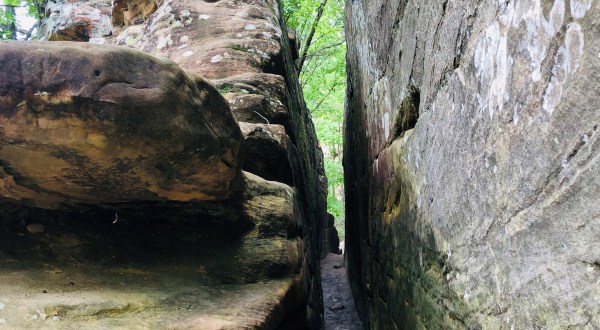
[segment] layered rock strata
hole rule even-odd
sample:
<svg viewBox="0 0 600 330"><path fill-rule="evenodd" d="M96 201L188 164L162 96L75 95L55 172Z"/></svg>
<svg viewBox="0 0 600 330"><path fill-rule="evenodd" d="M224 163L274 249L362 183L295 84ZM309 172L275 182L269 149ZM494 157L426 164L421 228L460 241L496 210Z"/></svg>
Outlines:
<svg viewBox="0 0 600 330"><path fill-rule="evenodd" d="M597 37L600 3L591 1L427 1L355 1L349 1L346 8L349 70L344 161L346 176L346 247L353 290L363 316L372 329L449 328L509 329L514 328L599 328L600 254L599 154L600 120L598 89L600 41Z"/></svg>
<svg viewBox="0 0 600 330"><path fill-rule="evenodd" d="M41 204L103 203L140 200L157 201L224 200L241 189L239 149L242 142L242 134L226 102L215 89L200 81L196 82L172 62L158 59L141 52L112 46L28 42L24 43L6 43L0 50L0 111L1 139L0 157L3 163L3 196L15 199L29 199ZM19 177L27 181L19 185Z"/></svg>
<svg viewBox="0 0 600 330"><path fill-rule="evenodd" d="M20 65L0 88L10 96L0 99L2 112L2 226L8 237L0 247L3 273L12 274L0 300L11 317L0 314L6 324L18 327L132 327L216 329L321 328L322 308L319 262L325 237L325 194L322 161L312 122L304 104L294 68L291 49L278 1L161 1L146 12L148 1L50 1L46 19L47 39L100 43L3 44L1 55ZM30 292L29 299L21 299L22 292ZM74 294L88 297L74 300ZM130 295L118 295L128 289Z"/></svg>

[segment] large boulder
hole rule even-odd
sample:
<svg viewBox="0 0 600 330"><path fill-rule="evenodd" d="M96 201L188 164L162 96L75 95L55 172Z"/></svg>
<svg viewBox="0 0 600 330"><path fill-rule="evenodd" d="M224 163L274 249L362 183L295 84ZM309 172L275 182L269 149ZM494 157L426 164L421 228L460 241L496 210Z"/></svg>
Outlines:
<svg viewBox="0 0 600 330"><path fill-rule="evenodd" d="M306 303L306 292L302 290L300 276L302 241L300 237L295 193L292 188L279 182L267 181L249 173L243 173L243 191L239 201L203 203L150 203L121 205L117 210L90 208L84 212L68 213L52 210L12 208L3 205L0 221L0 262L3 266L0 287L0 316L8 327L18 329L40 328L165 329L275 329ZM240 210L239 222L223 224L219 208Z"/></svg>
<svg viewBox="0 0 600 330"><path fill-rule="evenodd" d="M286 89L284 78L279 75L260 73L244 73L246 74L232 76L212 81L227 100L235 117L241 122L269 124L277 124L286 126L286 130L290 132L288 111L285 105L286 99L285 93Z"/></svg>
<svg viewBox="0 0 600 330"><path fill-rule="evenodd" d="M29 43L3 42L0 49L0 124L1 194L3 198L31 200L38 206L55 207L59 204L100 203L143 201L200 201L228 199L241 188L239 153L242 134L225 101L213 87L201 81L192 79L173 62L156 58L135 50L122 47L81 44L33 42Z"/></svg>
<svg viewBox="0 0 600 330"><path fill-rule="evenodd" d="M346 3L349 77L344 160L346 179L346 247L350 276L359 306L371 329L428 328L432 329L599 328L600 228L600 139L600 79L599 38L600 2L594 1L375 1L357 0Z"/></svg>
<svg viewBox="0 0 600 330"><path fill-rule="evenodd" d="M322 158L313 124L305 104L293 61L293 50L289 38L294 36L287 33L280 1L261 0L251 1L198 1L166 0L141 24L115 28L112 35L106 42L136 48L157 56L166 57L177 63L187 72L209 78L225 96L238 120L255 124L280 125L285 128L285 135L278 129L272 138L260 131L245 140L254 144L247 152L248 158L243 161L253 165L246 168L272 179L294 184L296 195L295 203L299 209L294 216L299 224L302 250L300 271L302 300L307 297L307 305L297 307L299 327L321 328L322 319L322 305L320 271L320 259L324 254L325 235L326 199L327 190ZM260 154L261 143L275 151L273 155ZM281 157L287 153L293 179L287 175L287 162ZM273 161L282 162L282 168L275 171Z"/></svg>
<svg viewBox="0 0 600 330"><path fill-rule="evenodd" d="M8 152L9 159L29 176L46 185L56 185L52 178L61 178L61 184L73 178L78 196L42 190L6 164L2 184L15 198L0 200L0 263L22 267L1 272L0 301L5 307L7 326L17 328L54 326L67 328L288 329L320 328L323 316L319 265L324 239L325 196L323 163L312 121L303 100L279 1L89 0L53 0L46 22L48 39L59 40L65 36L76 36L68 40L124 45L157 57L142 56L139 52L111 53L116 48L81 45L82 50L106 65L96 72L97 61L63 73L63 59L67 64L79 59L79 47L69 42L55 45L63 50L59 59L49 51L42 56L54 59L43 67L52 74L32 84L40 84L49 79L90 80L91 87L71 88L69 84L60 85L59 91L71 91L56 104L57 94L48 89L35 89L26 104L34 111L43 100L54 115L67 112L69 121L54 130L42 130L49 140L27 144L25 149L60 148L80 134L96 134L72 153L53 153L36 158L37 171L31 171ZM127 167L105 168L114 157L124 157L119 151L149 153L124 165L141 163L130 178ZM123 131L110 121L97 119L97 113L103 116L123 114L125 122L140 122L149 133L134 125ZM90 186L105 185L113 194L102 191L83 201L78 184ZM27 136L11 139L7 150L38 137L34 126L22 128ZM124 102L95 98L105 84ZM74 156L83 161L78 172L62 163ZM149 191L154 187L174 187L165 198ZM147 168L153 169L159 183L147 186ZM105 125L123 136L103 138ZM189 200L185 184L200 183ZM132 195L145 186L137 200L123 198L126 192ZM119 86L108 80L94 89L98 80L114 76ZM245 129L243 137L227 104ZM42 162L50 163L51 174L40 170ZM61 210L35 208L60 203ZM186 72L170 70L175 66L165 58L174 61ZM146 70L137 56L153 64ZM240 174L241 165L255 173ZM130 145L142 137L148 144ZM58 172L56 164L64 166L68 173ZM86 165L92 155L97 166ZM11 58L11 63L24 63L22 59ZM112 25L109 32L104 28L109 20ZM75 112L77 104L88 106ZM186 148L191 140L195 148Z"/></svg>

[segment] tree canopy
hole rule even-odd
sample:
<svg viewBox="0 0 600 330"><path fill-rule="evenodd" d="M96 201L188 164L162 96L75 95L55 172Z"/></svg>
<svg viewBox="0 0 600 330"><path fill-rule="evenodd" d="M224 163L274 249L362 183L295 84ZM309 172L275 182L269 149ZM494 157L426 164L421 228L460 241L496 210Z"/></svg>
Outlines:
<svg viewBox="0 0 600 330"><path fill-rule="evenodd" d="M284 12L288 25L295 30L299 51L299 58L296 64L307 105L312 115L316 128L318 137L325 154L325 167L329 182L328 211L334 215L340 228L344 214L343 197L343 170L341 162L342 138L342 130L346 79L345 62L346 47L344 32L344 0L283 0Z"/></svg>
<svg viewBox="0 0 600 330"><path fill-rule="evenodd" d="M24 35L26 39L29 39L35 27L38 26L41 20L44 16L45 8L48 0L3 0L0 4L0 39L8 39L17 40L17 33ZM27 15L36 19L38 23L28 30L24 30L18 25L16 10L18 8L27 8Z"/></svg>

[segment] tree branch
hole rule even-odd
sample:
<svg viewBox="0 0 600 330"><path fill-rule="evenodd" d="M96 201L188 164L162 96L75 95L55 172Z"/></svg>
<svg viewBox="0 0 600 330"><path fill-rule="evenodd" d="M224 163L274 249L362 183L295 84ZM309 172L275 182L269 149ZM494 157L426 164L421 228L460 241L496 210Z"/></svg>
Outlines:
<svg viewBox="0 0 600 330"><path fill-rule="evenodd" d="M303 75L301 78L301 87L303 90L305 86L312 77L319 67L318 66L314 66L312 69L312 71L307 75ZM326 54L326 56L324 60L323 61L327 59L332 55L330 54ZM304 76L305 76L307 77L305 79Z"/></svg>
<svg viewBox="0 0 600 330"><path fill-rule="evenodd" d="M316 112L317 110L328 96L330 95L335 88L336 87L339 85L338 82L334 82L333 84L327 93L318 103L312 111L312 112Z"/></svg>
<svg viewBox="0 0 600 330"><path fill-rule="evenodd" d="M37 22L32 25L32 26L29 30L19 29L18 28L18 32L24 35L25 35L25 40L30 40L31 37L33 32L38 26L38 22Z"/></svg>
<svg viewBox="0 0 600 330"><path fill-rule="evenodd" d="M323 14L323 12L328 0L324 0L319 6L317 10L317 15L314 20L308 37L305 44L304 49L298 63L297 69L299 74L301 72L308 53L308 49L310 48L312 41L320 20Z"/></svg>
<svg viewBox="0 0 600 330"><path fill-rule="evenodd" d="M307 53L306 61L305 65L307 65L313 57L328 56L332 54L327 52L327 51L331 49L339 46L345 43L345 41L341 42L337 43L326 46L324 46L308 54Z"/></svg>

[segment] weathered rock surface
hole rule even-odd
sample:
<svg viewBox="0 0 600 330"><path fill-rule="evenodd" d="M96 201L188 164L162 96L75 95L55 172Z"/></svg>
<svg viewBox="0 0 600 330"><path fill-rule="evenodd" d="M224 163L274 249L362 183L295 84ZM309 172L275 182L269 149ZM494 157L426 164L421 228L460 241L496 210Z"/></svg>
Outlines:
<svg viewBox="0 0 600 330"><path fill-rule="evenodd" d="M125 80L120 95L130 95L123 89L138 80L144 86L156 86L156 92L145 97L123 97L130 103L128 122L140 112L152 120L148 131L135 126L130 129L153 137L147 145L130 147L132 151L154 151L163 166L154 166L155 172L164 171L163 180L173 180L170 169L215 162L236 170L229 180L213 169L203 170L204 178L223 178L219 198L154 198L124 199L109 180L130 174L130 168L117 168L123 175L104 178L101 166L83 168L77 173L106 184L107 190L78 205L61 204L60 211L36 207L28 200L0 199L0 225L8 238L0 241L0 275L10 274L10 286L0 286L0 302L11 308L10 314L0 314L11 327L95 328L256 329L320 329L323 315L319 264L325 238L325 196L322 158L312 123L303 101L292 60L292 51L277 1L117 1L99 0L81 1L59 0L52 3L52 15L48 15L47 39L88 41L92 43L124 45L157 57L148 57L129 51L157 63L152 71L131 60L126 67L105 58L99 77L94 70L95 60L79 72L55 73L58 77L84 78L101 79L108 71ZM104 105L118 107L95 96L91 87L88 99L79 97L86 88L72 91L73 105L83 101L89 107L69 113L69 123L59 129L87 132L86 126L71 125L83 114ZM116 147L94 152L97 159L115 157L120 145L127 145L138 135L126 135L112 142ZM49 130L48 141L34 141L25 150L67 142ZM98 59L115 47L56 44L57 48L68 47L94 50ZM77 135L71 139L79 142L77 152L86 156L98 148ZM44 174L37 166L26 174L51 181L58 174ZM167 107L158 101L161 93L176 100ZM226 160L220 152L232 144L238 147ZM212 132L215 136L195 132L188 121ZM47 102L52 114L64 112L63 106ZM33 224L44 226L44 232L30 233L27 226ZM200 194L213 188L199 183L193 193ZM184 149L187 139L206 150ZM26 128L28 136L39 137L36 126ZM83 118L96 125L108 125L90 116ZM121 184L144 187L143 179ZM182 179L194 178L192 170L180 173ZM174 71L154 70L167 62ZM43 198L62 198L66 196L49 192ZM62 59L45 66L61 68ZM10 267L12 261L25 265L17 270ZM30 184L21 177L13 176L21 185ZM132 109L143 104L151 105L143 111ZM105 21L111 22L110 32L104 32ZM244 129L243 136L230 110ZM164 57L178 63L184 73ZM32 314L45 321L34 323ZM152 162L152 157L134 160ZM104 126L92 126L96 133ZM120 295L126 288L132 295ZM27 98L28 105L39 105ZM54 157L73 156L53 153ZM5 175L12 175L12 166ZM74 296L86 297L84 302Z"/></svg>
<svg viewBox="0 0 600 330"><path fill-rule="evenodd" d="M238 156L242 135L225 101L212 86L198 84L170 61L156 59L143 53L122 47L58 43L5 43L0 48L0 158L2 162L2 198L31 200L37 205L155 201L225 200L240 189L240 162Z"/></svg>
<svg viewBox="0 0 600 330"><path fill-rule="evenodd" d="M284 127L280 125L275 125L253 124L240 122L240 126L244 137L244 160L243 169L256 174L266 179L282 182L293 186L293 178L289 158L290 157L288 148L291 144Z"/></svg>
<svg viewBox="0 0 600 330"><path fill-rule="evenodd" d="M2 238L0 242L0 271L3 279L0 284L0 315L8 328L71 329L75 328L96 329L119 328L124 329L237 329L248 328L271 329L276 327L308 299L301 289L299 254L302 245L297 235L293 190L284 184L266 181L245 173L243 201L238 207L252 226L221 226L218 222L207 226L205 219L184 214L180 208L189 209L188 203L180 205L178 217L164 215L165 205L145 204L145 210L120 208L117 214L110 210L91 209L79 214L16 208L11 215L4 206L0 227ZM37 220L47 230L33 233L22 222Z"/></svg>
<svg viewBox="0 0 600 330"><path fill-rule="evenodd" d="M95 0L87 1L69 0L55 1L51 0L47 2L46 10L45 29L46 32L44 38L53 41L97 41L112 34L111 11L111 0Z"/></svg>
<svg viewBox="0 0 600 330"><path fill-rule="evenodd" d="M232 111L238 120L242 122L287 125L289 122L288 111L284 105L285 99L285 82L282 76L273 74L257 73L248 73L213 81L218 90L222 92L230 105Z"/></svg>
<svg viewBox="0 0 600 330"><path fill-rule="evenodd" d="M282 74L281 47L279 40L282 34L277 16L273 14L277 4L269 1L262 1L251 3L232 1L183 1L165 0L154 14L149 17L144 25L131 26L121 31L115 30L118 35L114 41L118 44L137 48L156 55L167 57L178 63L186 72L198 74L209 79L220 79L236 75L251 73L271 73Z"/></svg>
<svg viewBox="0 0 600 330"><path fill-rule="evenodd" d="M510 329L515 328L573 328L592 329L600 327L600 239L600 162L599 61L600 3L591 1L448 1L355 1L347 2L347 23L349 78L344 160L346 174L347 218L346 248L352 285L362 314L371 329L452 328Z"/></svg>

